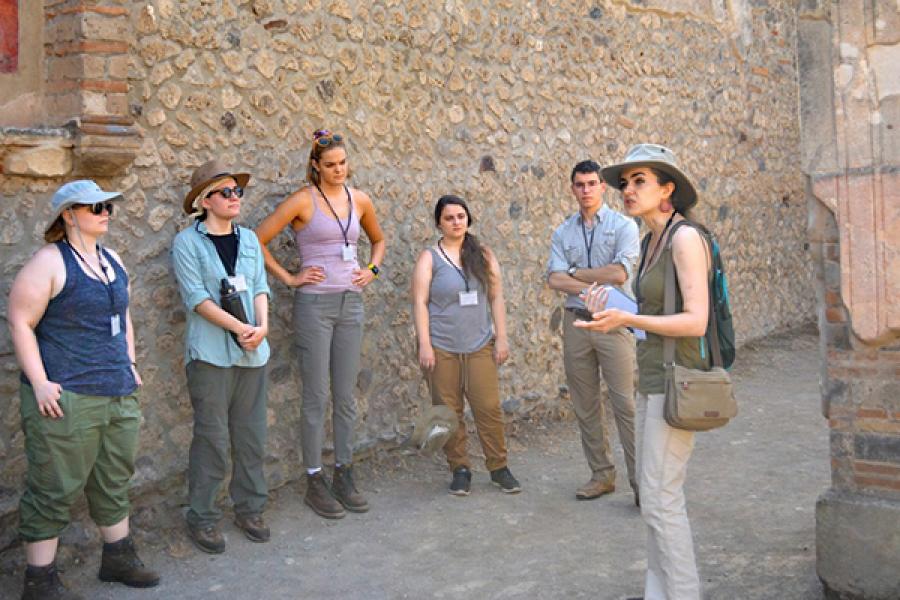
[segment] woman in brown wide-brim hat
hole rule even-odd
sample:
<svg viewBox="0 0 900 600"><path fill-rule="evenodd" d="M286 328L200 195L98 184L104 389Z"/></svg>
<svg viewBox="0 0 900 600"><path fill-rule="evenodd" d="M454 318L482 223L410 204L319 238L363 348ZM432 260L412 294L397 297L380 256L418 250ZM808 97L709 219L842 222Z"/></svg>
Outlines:
<svg viewBox="0 0 900 600"><path fill-rule="evenodd" d="M189 535L199 549L208 553L223 553L226 543L218 524L222 514L215 503L231 457L233 464L230 491L235 513L235 524L251 542L267 542L271 535L262 515L268 497L263 468L267 428L267 385L266 366L270 352L267 340L269 290L261 247L253 230L237 225L245 188L251 175L234 171L218 160L211 160L196 169L182 207L195 221L176 236L172 252L175 273L187 315L185 333L185 366L194 419L194 431L189 454L189 508L186 515Z"/></svg>
<svg viewBox="0 0 900 600"><path fill-rule="evenodd" d="M645 330L648 337L638 344L639 383L636 424L637 456L641 511L649 531L647 546L648 556L644 595L647 600L700 600L701 593L683 487L687 466L693 447L693 432L670 427L663 416L665 371L663 359L663 338L676 338L675 363L698 370L710 368L701 346L708 320L708 251L699 231L687 219L690 208L697 202L697 193L690 179L679 166L671 150L657 144L640 144L631 148L623 162L602 169L603 179L611 186L621 190L626 212L633 217L640 217L650 230L649 239L645 238L639 270L633 285L640 313L633 314L615 309L604 310L605 292L601 289L588 289L585 302L593 314L593 321L577 321L576 326L604 332L621 326ZM664 315L665 266L670 259L674 261L680 295L675 314Z"/></svg>

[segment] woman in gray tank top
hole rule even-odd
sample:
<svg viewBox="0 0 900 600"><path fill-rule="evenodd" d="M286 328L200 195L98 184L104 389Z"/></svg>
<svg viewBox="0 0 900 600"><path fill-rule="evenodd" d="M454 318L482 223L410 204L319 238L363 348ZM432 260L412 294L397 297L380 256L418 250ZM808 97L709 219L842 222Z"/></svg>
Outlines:
<svg viewBox="0 0 900 600"><path fill-rule="evenodd" d="M278 205L274 212L261 222L256 231L262 245L267 270L287 286L294 288L294 339L299 354L302 383L301 433L302 459L307 472L306 503L319 515L328 518L342 518L346 511L366 512L369 504L356 488L352 475L352 441L356 418L356 404L353 395L359 369L363 319L362 290L378 277L385 252L385 240L370 197L364 192L346 186L350 171L343 136L326 130L314 131L306 176L310 184L295 192ZM289 225L302 265L298 273L290 273L268 250L265 246ZM335 459L334 475L330 486L322 470L322 448L324 440L324 421L330 386L332 400ZM371 255L366 266L357 260L357 242L362 229L371 243Z"/></svg>
<svg viewBox="0 0 900 600"><path fill-rule="evenodd" d="M467 231L473 220L466 203L457 196L445 195L438 200L434 213L435 223L442 236L435 246L422 252L416 262L412 284L413 310L419 350L418 358L429 384L433 405L447 405L456 412L460 424L443 447L453 476L448 493L460 496L469 495L471 485L471 463L466 451L467 438L464 417L464 400L468 398L492 482L507 493L520 492L520 485L508 469L503 417L500 406L497 367L508 359L509 349L506 333L505 308L500 267L495 255Z"/></svg>

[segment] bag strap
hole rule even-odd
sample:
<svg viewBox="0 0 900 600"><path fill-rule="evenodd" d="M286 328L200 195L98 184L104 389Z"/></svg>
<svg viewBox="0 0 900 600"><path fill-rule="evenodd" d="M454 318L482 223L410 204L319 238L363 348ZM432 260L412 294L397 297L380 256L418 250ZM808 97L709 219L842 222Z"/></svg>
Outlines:
<svg viewBox="0 0 900 600"><path fill-rule="evenodd" d="M666 262L664 290L664 315L675 315L676 293L677 295L674 259L671 249L674 235L678 227L685 225L691 226L698 230L704 242L704 249L711 259L711 253L705 233L696 225L685 219L673 224L664 248L668 251L668 258ZM718 331L714 313L711 283L708 280L708 310L707 339L712 338L710 342L711 362L713 366L722 366L720 347L718 341ZM663 358L664 366L674 365L675 353L675 337L663 336ZM666 368L666 378L670 377L670 369Z"/></svg>

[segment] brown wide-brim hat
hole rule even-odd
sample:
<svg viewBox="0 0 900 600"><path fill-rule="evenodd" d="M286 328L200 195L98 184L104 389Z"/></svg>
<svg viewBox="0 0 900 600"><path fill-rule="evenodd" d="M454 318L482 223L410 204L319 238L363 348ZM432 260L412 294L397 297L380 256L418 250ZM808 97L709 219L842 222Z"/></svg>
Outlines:
<svg viewBox="0 0 900 600"><path fill-rule="evenodd" d="M677 160L673 152L665 146L643 143L632 147L622 162L602 169L601 175L607 184L615 189L619 189L622 172L626 169L641 166L648 166L659 170L673 178L675 183L675 191L672 198L674 208L684 211L695 205L698 200L696 189L688 176L678 165Z"/></svg>
<svg viewBox="0 0 900 600"><path fill-rule="evenodd" d="M183 208L186 214L190 215L193 211L193 203L199 193L212 183L225 178L233 178L240 187L245 188L252 176L248 173L233 173L224 162L218 159L214 159L205 163L196 169L191 178L191 189L185 197L183 204Z"/></svg>

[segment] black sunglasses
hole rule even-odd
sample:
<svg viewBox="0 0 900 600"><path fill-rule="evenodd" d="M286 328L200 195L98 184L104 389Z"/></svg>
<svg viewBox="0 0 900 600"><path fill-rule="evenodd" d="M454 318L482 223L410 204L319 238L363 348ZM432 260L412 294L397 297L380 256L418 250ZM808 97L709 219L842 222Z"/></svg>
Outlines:
<svg viewBox="0 0 900 600"><path fill-rule="evenodd" d="M113 203L109 202L104 203L100 203L88 204L75 204L72 208L88 207L91 213L98 216L102 214L104 209L106 210L109 216L112 216L114 207Z"/></svg>
<svg viewBox="0 0 900 600"><path fill-rule="evenodd" d="M219 193L226 199L230 199L233 195L238 198L242 198L244 193L244 188L237 186L233 188L226 187L214 190L209 192L206 196L207 199L214 195L214 194Z"/></svg>

